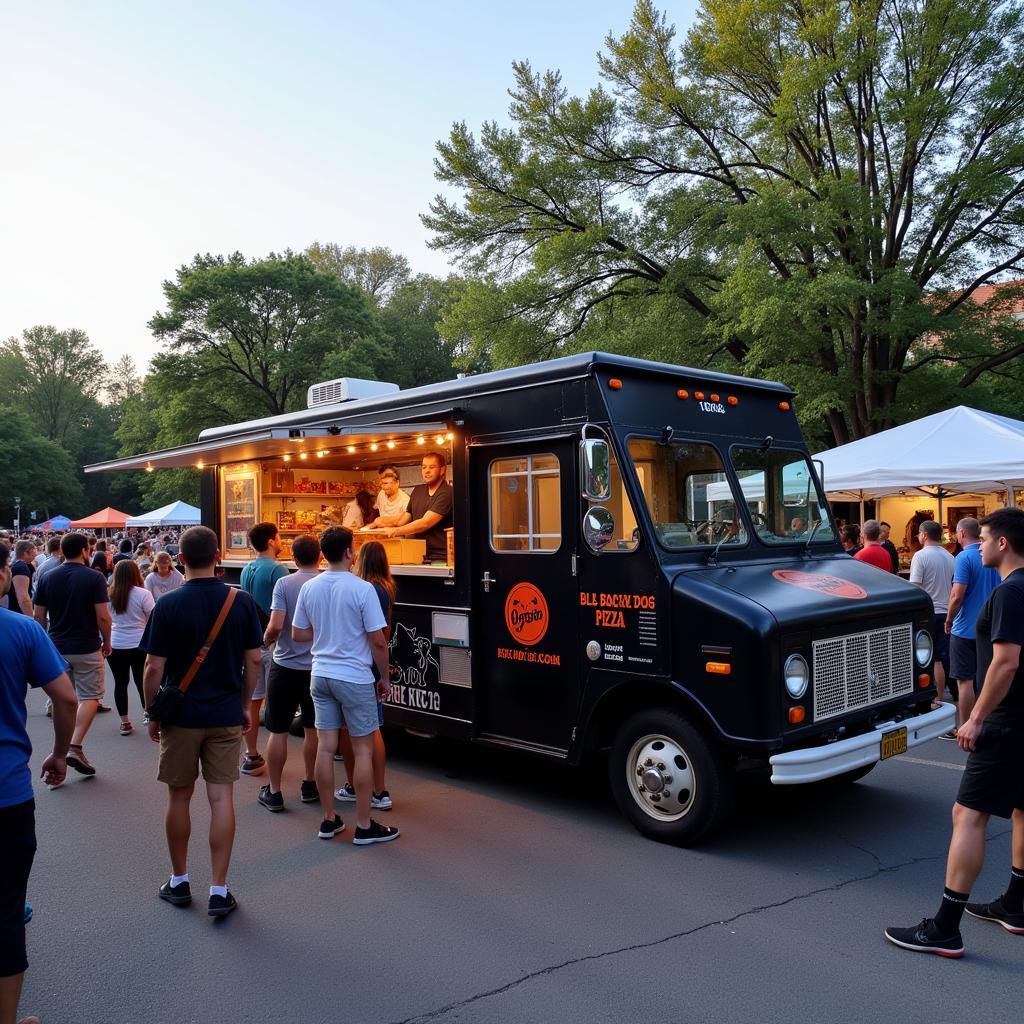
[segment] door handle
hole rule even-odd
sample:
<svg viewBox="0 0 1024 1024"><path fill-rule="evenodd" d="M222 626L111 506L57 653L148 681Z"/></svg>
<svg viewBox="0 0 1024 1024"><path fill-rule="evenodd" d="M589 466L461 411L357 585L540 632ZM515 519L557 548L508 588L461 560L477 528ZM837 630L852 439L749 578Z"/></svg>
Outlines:
<svg viewBox="0 0 1024 1024"><path fill-rule="evenodd" d="M489 593L491 583L494 582L489 571L485 571L481 581L485 593Z"/></svg>

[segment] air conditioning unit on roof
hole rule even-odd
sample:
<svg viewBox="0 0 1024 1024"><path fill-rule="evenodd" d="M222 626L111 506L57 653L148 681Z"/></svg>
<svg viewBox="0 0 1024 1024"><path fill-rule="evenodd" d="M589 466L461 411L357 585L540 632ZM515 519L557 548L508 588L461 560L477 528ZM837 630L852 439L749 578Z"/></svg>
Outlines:
<svg viewBox="0 0 1024 1024"><path fill-rule="evenodd" d="M399 386L393 383L351 378L340 378L315 384L309 387L307 394L307 409L353 401L379 397L400 391Z"/></svg>

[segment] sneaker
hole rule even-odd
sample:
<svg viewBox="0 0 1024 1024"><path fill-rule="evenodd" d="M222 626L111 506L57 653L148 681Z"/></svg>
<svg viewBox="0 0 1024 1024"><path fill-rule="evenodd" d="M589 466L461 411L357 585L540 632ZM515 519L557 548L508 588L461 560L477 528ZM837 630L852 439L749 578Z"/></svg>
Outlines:
<svg viewBox="0 0 1024 1024"><path fill-rule="evenodd" d="M369 827L364 829L357 826L353 840L353 845L367 845L391 841L397 838L400 834L398 828L382 825L371 819Z"/></svg>
<svg viewBox="0 0 1024 1024"><path fill-rule="evenodd" d="M53 704L48 702L46 706L45 715L49 718L53 717Z"/></svg>
<svg viewBox="0 0 1024 1024"><path fill-rule="evenodd" d="M148 725L150 721L150 716L147 710L143 715L142 719L143 725Z"/></svg>
<svg viewBox="0 0 1024 1024"><path fill-rule="evenodd" d="M344 759L343 755L339 752L334 753L334 761L343 763Z"/></svg>
<svg viewBox="0 0 1024 1024"><path fill-rule="evenodd" d="M300 802L309 803L319 802L319 791L315 781L307 780L303 780L300 789Z"/></svg>
<svg viewBox="0 0 1024 1024"><path fill-rule="evenodd" d="M212 917L222 917L226 916L237 909L238 903L233 894L229 891L226 896L212 895L209 898L208 909L208 915Z"/></svg>
<svg viewBox="0 0 1024 1024"><path fill-rule="evenodd" d="M344 830L345 826L340 816L336 814L333 819L324 819L321 823L318 833L318 838L327 840L335 838L334 836Z"/></svg>
<svg viewBox="0 0 1024 1024"><path fill-rule="evenodd" d="M99 701L97 703L97 713L110 713L113 709L109 706L105 705Z"/></svg>
<svg viewBox="0 0 1024 1024"><path fill-rule="evenodd" d="M88 776L94 776L96 773L96 769L87 759L82 748L80 746L70 748L66 760L67 765L83 775Z"/></svg>
<svg viewBox="0 0 1024 1024"><path fill-rule="evenodd" d="M939 738L944 740L957 741L957 731L958 730L954 729L939 735L938 739Z"/></svg>
<svg viewBox="0 0 1024 1024"><path fill-rule="evenodd" d="M176 886L172 887L169 880L159 887L159 897L164 900L176 906L186 906L190 904L192 900L190 885L188 881L181 882Z"/></svg>
<svg viewBox="0 0 1024 1024"><path fill-rule="evenodd" d="M924 919L918 926L905 928L891 927L885 929L885 938L893 944L905 949L935 954L949 958L960 958L964 952L962 937L958 931L948 936L935 935L934 919Z"/></svg>
<svg viewBox="0 0 1024 1024"><path fill-rule="evenodd" d="M371 808L387 811L392 810L393 804L389 793L386 789L378 793L373 793L371 799Z"/></svg>
<svg viewBox="0 0 1024 1024"><path fill-rule="evenodd" d="M1001 925L1004 929L1013 934L1024 934L1024 913L1012 913L1004 908L1001 897L989 903L968 903L965 912L976 918L992 921Z"/></svg>
<svg viewBox="0 0 1024 1024"><path fill-rule="evenodd" d="M131 722L120 722L119 734L122 736L130 735L134 730Z"/></svg>
<svg viewBox="0 0 1024 1024"><path fill-rule="evenodd" d="M242 774L253 776L262 774L265 770L265 761L261 754L246 754L243 760L240 770Z"/></svg>
<svg viewBox="0 0 1024 1024"><path fill-rule="evenodd" d="M279 812L284 810L284 804L283 795L280 791L276 793L271 792L270 784L266 784L260 788L258 796L258 802L272 812Z"/></svg>
<svg viewBox="0 0 1024 1024"><path fill-rule="evenodd" d="M347 784L335 791L335 799L342 801L356 801L356 796L354 788L351 784Z"/></svg>

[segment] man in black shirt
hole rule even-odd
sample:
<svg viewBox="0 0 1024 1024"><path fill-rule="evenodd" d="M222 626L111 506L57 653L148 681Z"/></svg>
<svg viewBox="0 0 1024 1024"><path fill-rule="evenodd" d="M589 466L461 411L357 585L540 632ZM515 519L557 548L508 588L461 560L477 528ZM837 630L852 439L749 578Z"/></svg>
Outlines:
<svg viewBox="0 0 1024 1024"><path fill-rule="evenodd" d="M1005 507L981 519L981 555L984 566L998 569L1002 581L983 605L976 622L978 677L983 686L968 720L957 730L958 743L970 754L953 811L953 833L947 861L946 886L938 914L915 927L886 929L886 938L904 948L951 957L962 956L963 946L959 928L963 913L1000 924L1008 932L1024 935L1024 664L1020 655L1024 644L1024 511ZM992 815L1012 819L1012 861L1010 882L1004 894L990 903L968 903L970 891L984 863L986 825Z"/></svg>
<svg viewBox="0 0 1024 1024"><path fill-rule="evenodd" d="M32 540L18 540L15 546L15 561L10 565L12 580L6 605L11 611L31 615L32 611L31 589L33 576L35 572L34 560L38 549Z"/></svg>
<svg viewBox="0 0 1024 1024"><path fill-rule="evenodd" d="M438 452L428 452L423 456L421 470L424 484L415 486L412 490L407 511L399 521L399 525L382 531L385 536L416 536L426 541L426 558L428 562L447 562L447 545L445 529L452 525L453 496L451 487L446 480L446 463L444 455Z"/></svg>
<svg viewBox="0 0 1024 1024"><path fill-rule="evenodd" d="M898 573L899 569L899 557L897 549L890 538L891 525L884 521L880 521L881 533L881 545L889 555L892 565L892 573Z"/></svg>
<svg viewBox="0 0 1024 1024"><path fill-rule="evenodd" d="M250 727L250 701L258 677L263 636L254 600L239 590L218 634L181 700L174 721L148 723L149 737L160 744L159 780L169 787L165 824L172 868L171 878L159 889L159 897L179 907L192 903L187 864L188 842L191 829L190 802L201 765L211 811L210 840L212 869L208 914L218 918L236 909L237 902L228 889L227 875L235 829L232 785L238 778L242 735ZM152 702L164 679L176 686L189 670L223 608L230 588L214 576L219 555L217 538L212 530L198 525L181 536L180 557L185 566L186 583L160 598L148 622L140 646L147 654L144 679L147 706Z"/></svg>

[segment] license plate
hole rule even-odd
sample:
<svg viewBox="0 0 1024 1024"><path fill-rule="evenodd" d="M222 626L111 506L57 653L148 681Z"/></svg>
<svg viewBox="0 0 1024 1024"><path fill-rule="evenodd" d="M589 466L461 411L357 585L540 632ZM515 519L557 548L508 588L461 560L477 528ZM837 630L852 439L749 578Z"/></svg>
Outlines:
<svg viewBox="0 0 1024 1024"><path fill-rule="evenodd" d="M908 747L908 732L905 726L882 734L880 759L884 759L907 752Z"/></svg>

